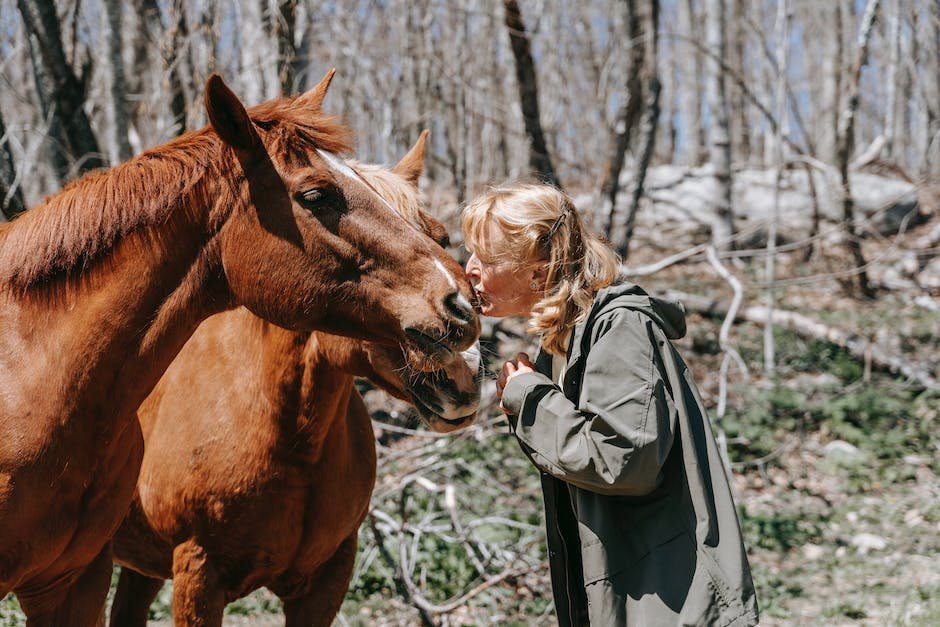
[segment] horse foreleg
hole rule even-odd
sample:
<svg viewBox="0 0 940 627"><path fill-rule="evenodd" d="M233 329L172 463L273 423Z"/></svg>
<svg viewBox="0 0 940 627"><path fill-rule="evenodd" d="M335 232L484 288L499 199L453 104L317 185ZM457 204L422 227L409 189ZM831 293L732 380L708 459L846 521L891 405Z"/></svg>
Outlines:
<svg viewBox="0 0 940 627"><path fill-rule="evenodd" d="M27 616L27 627L96 627L103 618L104 607L111 579L112 565L111 545L108 543L67 590L62 600L58 605L40 613L33 614L27 605L23 606Z"/></svg>
<svg viewBox="0 0 940 627"><path fill-rule="evenodd" d="M163 585L164 580L147 576L126 567L122 567L120 577L111 609L110 622L110 627L146 627L150 606Z"/></svg>
<svg viewBox="0 0 940 627"><path fill-rule="evenodd" d="M306 595L290 598L284 598L285 627L329 627L339 611L347 590L354 566L357 544L357 536L355 532L345 540L331 558L318 569L315 575L308 580L305 588L310 591Z"/></svg>
<svg viewBox="0 0 940 627"><path fill-rule="evenodd" d="M173 553L173 598L172 605L174 624L178 627L218 627L222 625L223 610L225 605L224 592L219 582L217 573L203 548L194 540L190 540L177 546Z"/></svg>

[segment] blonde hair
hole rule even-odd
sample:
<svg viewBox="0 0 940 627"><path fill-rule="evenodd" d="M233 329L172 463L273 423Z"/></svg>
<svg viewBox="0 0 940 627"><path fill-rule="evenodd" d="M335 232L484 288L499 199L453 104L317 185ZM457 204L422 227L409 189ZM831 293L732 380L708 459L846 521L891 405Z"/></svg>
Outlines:
<svg viewBox="0 0 940 627"><path fill-rule="evenodd" d="M533 307L529 321L531 331L542 335L542 344L549 353L565 354L568 332L587 317L596 293L616 281L620 259L603 239L586 229L569 195L550 185L521 183L493 188L469 203L463 211L462 226L465 246L485 263L509 263L521 268L543 261L548 262L544 296ZM494 237L494 227L501 236Z"/></svg>

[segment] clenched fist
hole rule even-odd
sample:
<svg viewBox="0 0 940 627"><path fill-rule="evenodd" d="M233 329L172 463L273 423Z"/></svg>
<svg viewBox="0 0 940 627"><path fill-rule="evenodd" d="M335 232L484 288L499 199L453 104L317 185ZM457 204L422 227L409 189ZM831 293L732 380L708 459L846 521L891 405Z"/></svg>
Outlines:
<svg viewBox="0 0 940 627"><path fill-rule="evenodd" d="M518 353L516 358L504 363L496 382L496 395L501 401L502 399L504 388L512 377L525 372L535 372L535 367L526 353ZM508 413L506 409L501 402L500 407L503 411Z"/></svg>

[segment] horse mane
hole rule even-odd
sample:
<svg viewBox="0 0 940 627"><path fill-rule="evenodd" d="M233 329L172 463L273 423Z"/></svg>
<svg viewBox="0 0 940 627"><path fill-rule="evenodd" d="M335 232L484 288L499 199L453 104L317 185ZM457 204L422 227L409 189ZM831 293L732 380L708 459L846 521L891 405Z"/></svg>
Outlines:
<svg viewBox="0 0 940 627"><path fill-rule="evenodd" d="M0 227L0 282L24 290L60 276L78 273L103 255L129 234L163 223L182 212L198 213L207 210L217 199L211 197L210 188L220 180L230 181L223 191L238 189L236 158L233 150L225 145L209 126L187 134L107 170L94 171L65 185L59 192L46 198L40 205ZM306 158L314 147L338 153L349 152L351 131L336 118L296 106L291 99L278 99L250 108L248 112L272 158L295 163Z"/></svg>
<svg viewBox="0 0 940 627"><path fill-rule="evenodd" d="M385 167L378 165L362 163L354 160L349 160L346 162L369 183L381 197L399 212L402 217L420 229L424 228L423 224L424 206L419 189L400 175Z"/></svg>

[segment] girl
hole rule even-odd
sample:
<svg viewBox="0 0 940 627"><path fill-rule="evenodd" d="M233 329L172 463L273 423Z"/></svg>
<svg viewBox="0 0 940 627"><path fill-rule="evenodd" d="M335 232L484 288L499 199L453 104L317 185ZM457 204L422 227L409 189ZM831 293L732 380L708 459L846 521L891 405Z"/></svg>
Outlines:
<svg viewBox="0 0 940 627"><path fill-rule="evenodd" d="M756 599L735 509L724 470L702 402L686 365L669 341L685 334L684 312L677 303L658 300L631 283L615 283L620 260L600 238L587 231L569 197L551 186L523 184L496 188L471 202L463 214L464 239L471 256L465 269L478 294L480 311L485 315L528 317L531 332L540 335L541 350L533 363L524 352L504 365L497 382L497 395L524 452L541 471L553 591L560 625L754 625L757 621Z"/></svg>

